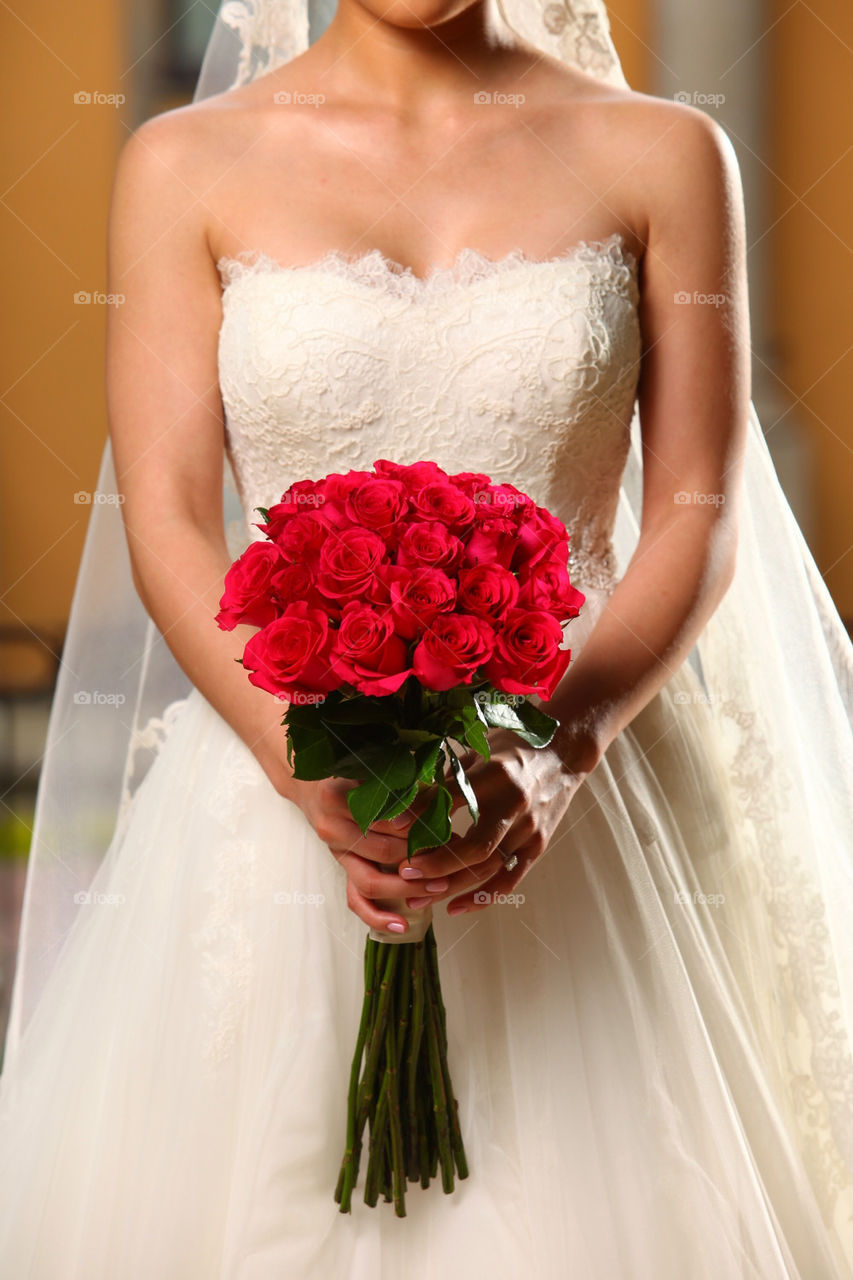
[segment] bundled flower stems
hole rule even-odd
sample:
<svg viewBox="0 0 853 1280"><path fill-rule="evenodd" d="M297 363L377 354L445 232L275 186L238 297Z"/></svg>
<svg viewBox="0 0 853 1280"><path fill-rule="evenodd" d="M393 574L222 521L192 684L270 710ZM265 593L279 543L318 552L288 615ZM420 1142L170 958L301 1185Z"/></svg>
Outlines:
<svg viewBox="0 0 853 1280"><path fill-rule="evenodd" d="M527 699L530 694L549 699L571 660L562 627L579 612L584 598L568 580L568 532L559 520L509 483L495 484L483 473L448 474L430 460L404 465L382 459L371 470L295 482L272 509L260 509L266 541L253 541L229 570L216 622L227 631L244 622L258 627L246 645L241 660L251 682L289 703L283 721L292 776L303 781L343 776L359 782L346 793L349 810L363 832L408 810L420 792L431 793L408 827L406 855L446 844L451 836L451 776L476 823L479 805L461 759L472 753L489 760L488 729L511 730L536 749L548 746L558 723ZM364 959L365 992L349 1079L346 1143L334 1199L348 1213L363 1162L365 1204L375 1206L381 1196L404 1217L407 1182L426 1188L439 1172L444 1193L469 1174L449 1068L446 1020L430 906L415 912L401 899L381 905L404 916L410 925L404 935L367 934Z"/></svg>

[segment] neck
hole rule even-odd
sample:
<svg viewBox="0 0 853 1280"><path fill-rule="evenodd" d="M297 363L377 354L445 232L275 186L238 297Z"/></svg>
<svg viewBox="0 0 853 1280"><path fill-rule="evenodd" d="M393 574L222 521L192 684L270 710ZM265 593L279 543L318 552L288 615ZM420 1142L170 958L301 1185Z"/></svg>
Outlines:
<svg viewBox="0 0 853 1280"><path fill-rule="evenodd" d="M444 0L394 0L381 17L356 0L340 0L334 19L312 49L323 65L321 76L332 75L343 92L369 93L373 103L417 113L419 106L429 111L458 102L460 95L473 94L494 82L496 70L513 53L511 36L500 31L493 18L489 0L477 0L460 8Z"/></svg>

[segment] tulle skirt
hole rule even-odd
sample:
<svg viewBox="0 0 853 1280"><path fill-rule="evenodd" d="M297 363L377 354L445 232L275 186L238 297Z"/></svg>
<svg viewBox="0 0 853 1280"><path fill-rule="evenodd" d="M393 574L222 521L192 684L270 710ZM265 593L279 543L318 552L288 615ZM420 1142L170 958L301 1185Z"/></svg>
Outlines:
<svg viewBox="0 0 853 1280"><path fill-rule="evenodd" d="M410 1185L405 1220L383 1201L372 1210L360 1200L364 1171L348 1217L332 1199L344 1143L347 1081L361 1005L365 926L346 908L344 873L296 806L276 794L249 751L197 691L174 708L169 733L123 820L23 1039L6 1065L0 1101L0 1269L10 1280L427 1280L512 1280L534 1274L541 1280L826 1280L853 1275L849 1133L806 1056L796 1064L799 1012L779 949L779 922L768 909L766 876L747 832L744 801L721 762L719 718L694 670L685 666L619 738L574 799L543 857L518 887L519 900L451 919L437 906L435 922L447 1016L450 1060L471 1174L451 1195ZM842 1058L828 1066L842 1097L850 1079Z"/></svg>

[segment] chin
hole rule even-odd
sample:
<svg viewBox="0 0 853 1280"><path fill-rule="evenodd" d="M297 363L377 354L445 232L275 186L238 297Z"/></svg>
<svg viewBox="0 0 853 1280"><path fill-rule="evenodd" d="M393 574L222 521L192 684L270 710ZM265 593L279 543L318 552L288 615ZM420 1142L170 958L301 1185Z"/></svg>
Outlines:
<svg viewBox="0 0 853 1280"><path fill-rule="evenodd" d="M405 0L391 0L390 4L382 0L362 0L363 7L375 17L390 25L401 28L415 30L425 26L430 28L443 25L470 9L477 7L482 0Z"/></svg>

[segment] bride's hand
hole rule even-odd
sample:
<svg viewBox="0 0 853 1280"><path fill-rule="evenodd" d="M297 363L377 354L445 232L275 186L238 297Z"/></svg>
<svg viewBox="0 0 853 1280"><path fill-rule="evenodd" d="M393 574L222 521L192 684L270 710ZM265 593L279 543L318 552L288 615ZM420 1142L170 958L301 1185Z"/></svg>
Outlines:
<svg viewBox="0 0 853 1280"><path fill-rule="evenodd" d="M553 833L580 785L597 761L587 746L533 748L508 729L489 732L490 759L486 761L472 752L461 761L478 800L479 820L463 835L454 834L446 845L414 854L410 865L404 858L398 865L399 877L410 889L442 877L448 881L445 892L409 897L409 906L416 908L429 902L449 900L448 914L482 910L499 894L510 893L546 849ZM447 784L453 795L453 811L465 803L454 782ZM505 868L501 855L515 854L519 862L512 871ZM428 799L432 792L426 790L419 799Z"/></svg>
<svg viewBox="0 0 853 1280"><path fill-rule="evenodd" d="M402 916L379 908L372 899L406 898L415 895L422 896L427 881L419 880L416 884L382 870L382 865L392 870L406 856L408 827L413 819L410 811L403 815L404 821L397 827L391 821L373 823L364 836L350 813L346 798L347 791L358 783L343 778L329 778L317 781L296 780L290 777L285 792L301 809L321 840L326 844L347 873L347 903L351 910L370 927L384 931L399 922L402 933L407 925ZM447 885L443 878L434 886L440 890ZM416 811L424 809L424 801L419 797Z"/></svg>

